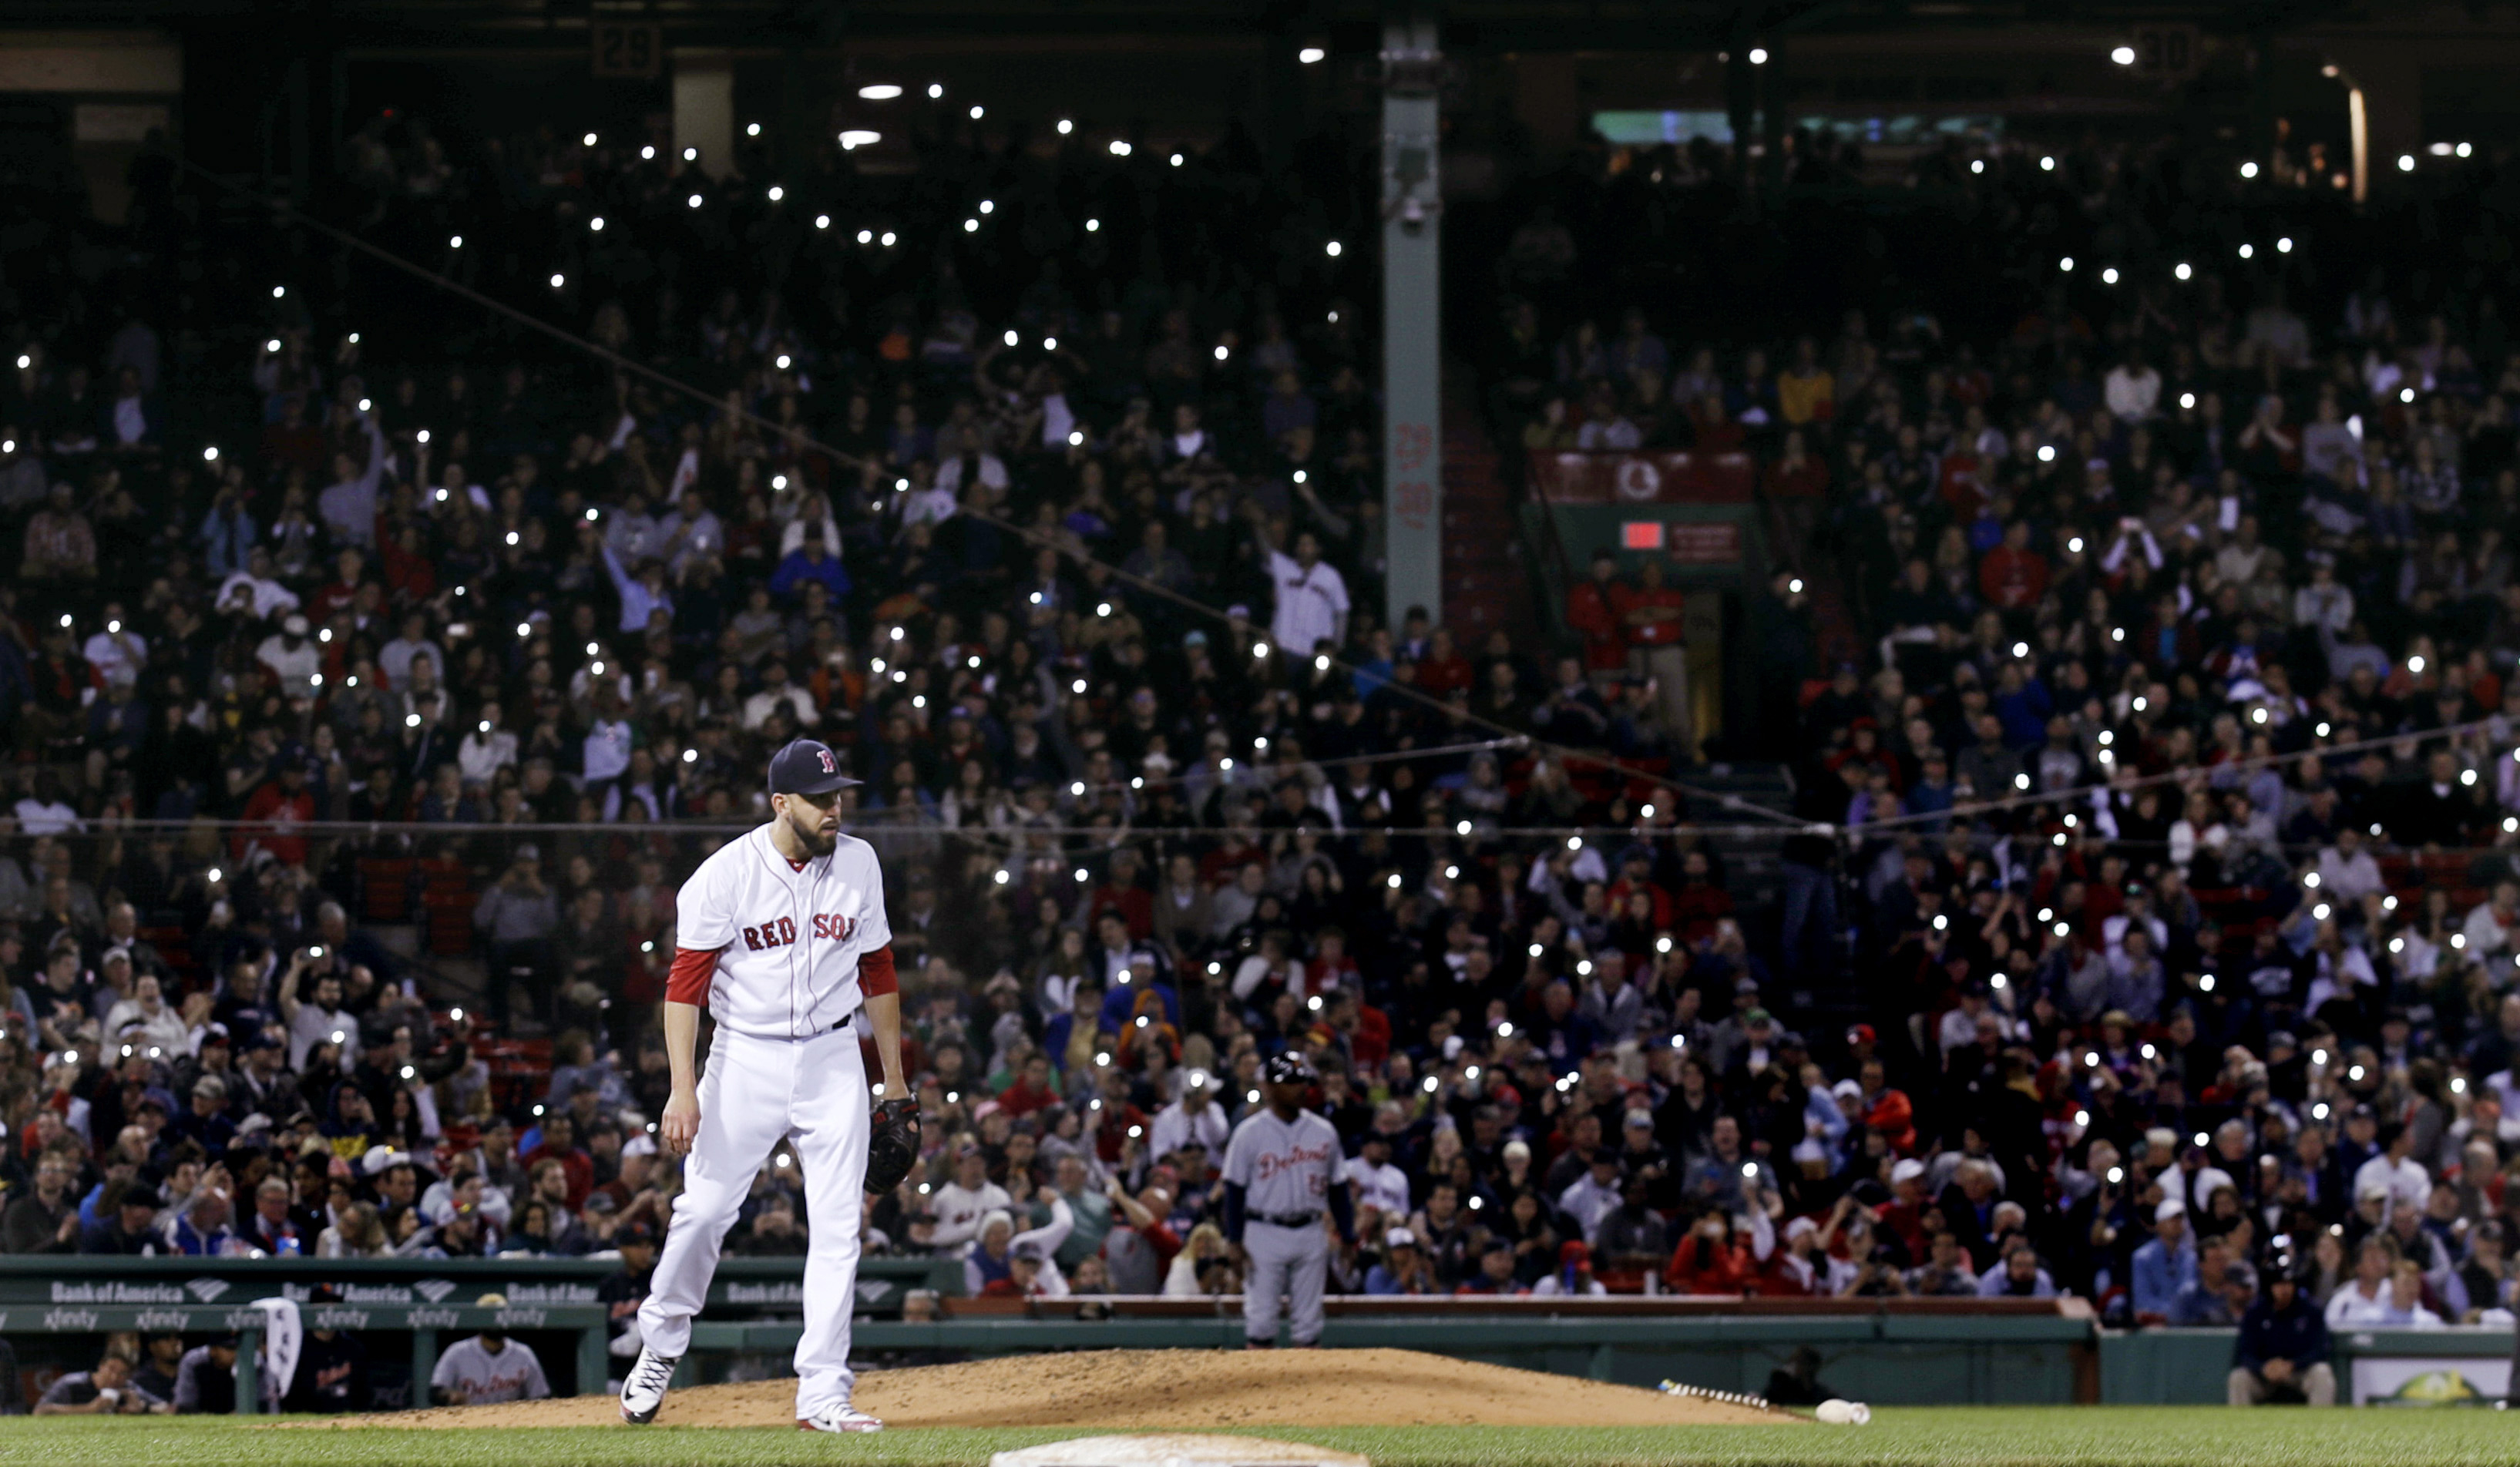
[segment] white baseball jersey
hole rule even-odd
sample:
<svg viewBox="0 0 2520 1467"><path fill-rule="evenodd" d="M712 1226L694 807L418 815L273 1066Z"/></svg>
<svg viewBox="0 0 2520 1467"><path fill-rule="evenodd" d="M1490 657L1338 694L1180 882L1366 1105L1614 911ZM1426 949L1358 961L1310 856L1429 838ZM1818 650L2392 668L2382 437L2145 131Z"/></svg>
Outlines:
<svg viewBox="0 0 2520 1467"><path fill-rule="evenodd" d="M1321 560L1308 570L1288 555L1272 551L1269 563L1277 597L1272 621L1273 639L1290 653L1310 657L1317 641L1337 639L1339 621L1350 612L1350 600L1339 571Z"/></svg>
<svg viewBox="0 0 2520 1467"><path fill-rule="evenodd" d="M859 958L891 943L878 860L870 844L842 832L832 854L798 864L783 856L771 840L772 824L764 823L716 851L694 873L677 894L677 948L717 954L707 992L708 1005L720 1028L758 1038L805 1039L848 1022L862 1004Z"/></svg>
<svg viewBox="0 0 2520 1467"><path fill-rule="evenodd" d="M1328 1206L1328 1189L1342 1160L1342 1146L1331 1123L1315 1113L1300 1110L1292 1123L1281 1121L1274 1112L1262 1106L1236 1127L1228 1144L1222 1179L1245 1188L1245 1212L1252 1217L1282 1217L1323 1212Z"/></svg>

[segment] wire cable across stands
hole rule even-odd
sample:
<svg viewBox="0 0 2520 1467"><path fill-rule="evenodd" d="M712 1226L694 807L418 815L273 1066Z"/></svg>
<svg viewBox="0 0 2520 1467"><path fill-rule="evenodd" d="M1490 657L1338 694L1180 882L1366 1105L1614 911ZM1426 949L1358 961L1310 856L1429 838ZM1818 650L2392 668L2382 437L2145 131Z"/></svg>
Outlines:
<svg viewBox="0 0 2520 1467"><path fill-rule="evenodd" d="M2306 758L2355 754L2407 742L2453 741L2472 733L2496 733L2501 721L2489 718L2413 734L2384 735L2286 754L2236 760L2222 765L2189 767L2117 781L2104 781L2050 791L2029 791L2009 796L1958 804L1944 810L1901 815L1836 827L1841 833L1860 836L1878 829L1904 829L1923 822L1944 822L2039 805L2072 805L2098 794L2209 779L2221 772L2254 773Z"/></svg>
<svg viewBox="0 0 2520 1467"><path fill-rule="evenodd" d="M184 157L173 157L178 166L217 187L292 220L339 244L608 363L617 372L635 376L707 406L714 413L732 413L788 442L806 445L841 465L859 464L863 461L829 446L799 429L778 423L742 406L731 407L717 396L479 291L316 218L290 204L265 198ZM1383 685L1429 708L1502 735L1519 737L1566 762L1588 765L1629 778L1660 784L1732 810L1795 826L1805 822L1730 792L1703 787L1662 773L1637 768L1604 755L1576 749L1529 734L1414 689L1387 682ZM1121 583L1220 623L1231 623L1224 611L1087 554L1076 544L984 511L957 509L1030 545L1047 545L1077 562L1096 565ZM1361 669L1331 653L1330 664L1353 675Z"/></svg>

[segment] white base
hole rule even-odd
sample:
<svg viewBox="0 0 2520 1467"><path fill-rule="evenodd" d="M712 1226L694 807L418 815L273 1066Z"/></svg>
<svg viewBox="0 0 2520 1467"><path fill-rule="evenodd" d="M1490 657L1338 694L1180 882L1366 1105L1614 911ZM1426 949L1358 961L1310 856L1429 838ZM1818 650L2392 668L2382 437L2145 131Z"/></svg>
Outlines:
<svg viewBox="0 0 2520 1467"><path fill-rule="evenodd" d="M1371 1467L1365 1456L1297 1443L1225 1435L1167 1433L1081 1438L992 1455L989 1467Z"/></svg>

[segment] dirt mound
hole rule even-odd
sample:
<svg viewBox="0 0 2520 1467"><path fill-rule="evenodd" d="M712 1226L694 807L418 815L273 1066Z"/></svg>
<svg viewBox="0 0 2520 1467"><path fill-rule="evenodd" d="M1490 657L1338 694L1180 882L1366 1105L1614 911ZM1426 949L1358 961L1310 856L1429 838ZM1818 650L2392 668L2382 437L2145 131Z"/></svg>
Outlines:
<svg viewBox="0 0 2520 1467"><path fill-rule="evenodd" d="M1109 1351L1032 1356L865 1373L859 1377L855 1402L894 1427L1115 1427L1166 1429L1264 1426L1635 1426L1777 1423L1795 1419L1778 1412L1401 1350L1363 1349L1274 1352ZM330 1423L333 1427L496 1428L605 1425L620 1420L612 1397L594 1397L374 1415ZM713 1427L783 1426L793 1421L792 1379L689 1388L671 1393L658 1424Z"/></svg>

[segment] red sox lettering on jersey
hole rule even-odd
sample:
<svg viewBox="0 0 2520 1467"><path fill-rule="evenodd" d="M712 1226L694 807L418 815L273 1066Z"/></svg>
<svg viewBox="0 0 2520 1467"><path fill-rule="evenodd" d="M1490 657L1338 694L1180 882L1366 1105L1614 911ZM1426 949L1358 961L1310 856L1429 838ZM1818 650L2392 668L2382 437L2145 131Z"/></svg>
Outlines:
<svg viewBox="0 0 2520 1467"><path fill-rule="evenodd" d="M708 858L684 885L677 899L677 949L667 997L674 1001L707 1004L720 1025L759 1037L803 1038L832 1028L854 1015L866 996L896 991L880 873L873 847L855 837L840 833L831 855L797 863L780 855L765 824L731 842Z"/></svg>

